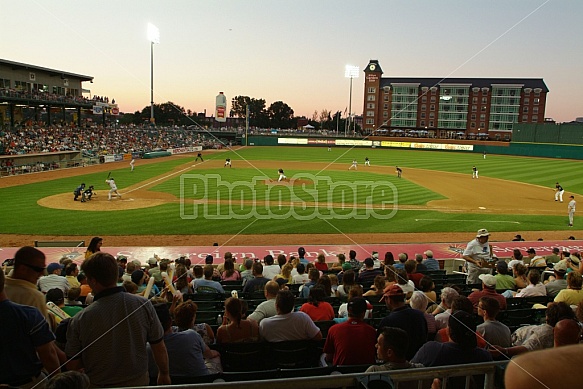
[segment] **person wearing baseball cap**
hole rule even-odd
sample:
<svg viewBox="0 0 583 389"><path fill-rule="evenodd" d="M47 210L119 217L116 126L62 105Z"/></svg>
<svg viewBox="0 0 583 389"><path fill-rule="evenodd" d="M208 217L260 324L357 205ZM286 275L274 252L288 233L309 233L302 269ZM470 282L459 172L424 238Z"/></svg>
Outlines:
<svg viewBox="0 0 583 389"><path fill-rule="evenodd" d="M57 288L61 289L65 295L69 289L69 284L65 277L61 276L61 272L63 268L63 265L56 263L50 263L47 267L47 271L48 275L41 277L38 281L38 286L41 292L46 294L50 289Z"/></svg>
<svg viewBox="0 0 583 389"><path fill-rule="evenodd" d="M468 276L466 280L467 284L476 284L481 282L479 278L479 274L491 274L491 269L483 267L484 263L492 260L492 250L491 246L488 242L490 234L487 229L481 229L477 231L476 238L469 242L463 253L463 258L466 262Z"/></svg>
<svg viewBox="0 0 583 389"><path fill-rule="evenodd" d="M385 289L383 298L390 311L389 315L382 319L377 328L381 329L384 327L395 327L400 328L409 334L410 343L405 356L408 359L412 358L420 347L427 341L427 324L424 314L420 311L412 308L405 304L405 294L398 284L394 284Z"/></svg>
<svg viewBox="0 0 583 389"><path fill-rule="evenodd" d="M477 315L477 309L479 302L480 298L487 296L495 299L499 302L501 310L506 310L507 305L505 297L500 294L496 292L497 286L497 278L490 274L480 274L479 278L482 282L482 290L475 291L468 295L468 300L470 300L473 305L474 311Z"/></svg>

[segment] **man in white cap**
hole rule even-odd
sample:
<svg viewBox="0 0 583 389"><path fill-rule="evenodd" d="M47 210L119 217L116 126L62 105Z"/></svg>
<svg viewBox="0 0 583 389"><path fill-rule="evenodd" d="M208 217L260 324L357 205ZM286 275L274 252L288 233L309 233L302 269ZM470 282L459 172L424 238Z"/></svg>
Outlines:
<svg viewBox="0 0 583 389"><path fill-rule="evenodd" d="M466 263L468 274L467 281L466 279L467 284L473 284L482 283L478 276L481 274L491 274L491 269L483 266L485 262L492 260L492 254L491 245L488 244L490 234L487 229L479 229L475 239L469 242L463 253L463 259L468 263Z"/></svg>

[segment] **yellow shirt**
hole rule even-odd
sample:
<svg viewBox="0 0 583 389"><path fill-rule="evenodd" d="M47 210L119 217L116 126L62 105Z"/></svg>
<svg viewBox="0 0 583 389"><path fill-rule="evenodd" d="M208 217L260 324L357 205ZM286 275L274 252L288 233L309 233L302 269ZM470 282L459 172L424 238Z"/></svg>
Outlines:
<svg viewBox="0 0 583 389"><path fill-rule="evenodd" d="M37 286L25 280L17 279L7 276L5 280L5 292L9 300L15 303L35 307L50 321L47 307L45 295L37 289Z"/></svg>
<svg viewBox="0 0 583 389"><path fill-rule="evenodd" d="M78 288L80 287L80 283L79 282L75 276L66 276L66 278L69 284L70 288Z"/></svg>
<svg viewBox="0 0 583 389"><path fill-rule="evenodd" d="M565 289L560 291L553 301L558 302L564 302L570 305L578 305L583 299L583 290Z"/></svg>

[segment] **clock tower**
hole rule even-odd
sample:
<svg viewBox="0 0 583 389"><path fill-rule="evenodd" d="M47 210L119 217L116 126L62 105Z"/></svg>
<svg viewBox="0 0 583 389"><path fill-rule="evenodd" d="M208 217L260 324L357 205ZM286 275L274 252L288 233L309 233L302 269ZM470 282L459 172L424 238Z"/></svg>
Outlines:
<svg viewBox="0 0 583 389"><path fill-rule="evenodd" d="M371 59L364 70L365 75L364 102L363 107L364 107L363 130L365 134L372 134L383 122L380 114L382 104L381 77L383 72L377 60L373 60Z"/></svg>

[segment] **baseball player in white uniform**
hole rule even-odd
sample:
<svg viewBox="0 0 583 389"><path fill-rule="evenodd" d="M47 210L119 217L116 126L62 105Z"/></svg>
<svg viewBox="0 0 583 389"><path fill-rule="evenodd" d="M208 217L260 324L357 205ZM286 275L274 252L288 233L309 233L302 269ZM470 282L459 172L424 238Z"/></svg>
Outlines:
<svg viewBox="0 0 583 389"><path fill-rule="evenodd" d="M120 193L119 192L113 177L106 180L104 181L110 186L110 190L108 194L108 200L111 200L113 192L114 193L115 193L117 197L121 198L122 197Z"/></svg>
<svg viewBox="0 0 583 389"><path fill-rule="evenodd" d="M353 167L356 171L357 169L357 160L354 159L352 162L352 164L349 168L348 170L351 170Z"/></svg>
<svg viewBox="0 0 583 389"><path fill-rule="evenodd" d="M576 209L576 202L573 195L569 196L570 200L568 204L568 208L569 224L570 227L573 227L574 214Z"/></svg>
<svg viewBox="0 0 583 389"><path fill-rule="evenodd" d="M135 170L134 169L135 159L132 159L130 162L131 171Z"/></svg>
<svg viewBox="0 0 583 389"><path fill-rule="evenodd" d="M560 184L558 183L560 182L556 182L555 191L555 201L558 201L563 202L563 198L564 190Z"/></svg>
<svg viewBox="0 0 583 389"><path fill-rule="evenodd" d="M278 171L279 176L278 181L279 182L287 179L287 178L284 173L283 169L280 168Z"/></svg>
<svg viewBox="0 0 583 389"><path fill-rule="evenodd" d="M370 166L370 161L368 157L365 157L365 161L364 165L366 166Z"/></svg>
<svg viewBox="0 0 583 389"><path fill-rule="evenodd" d="M478 174L478 170L476 166L473 166L472 169L472 178L478 179L479 178Z"/></svg>

